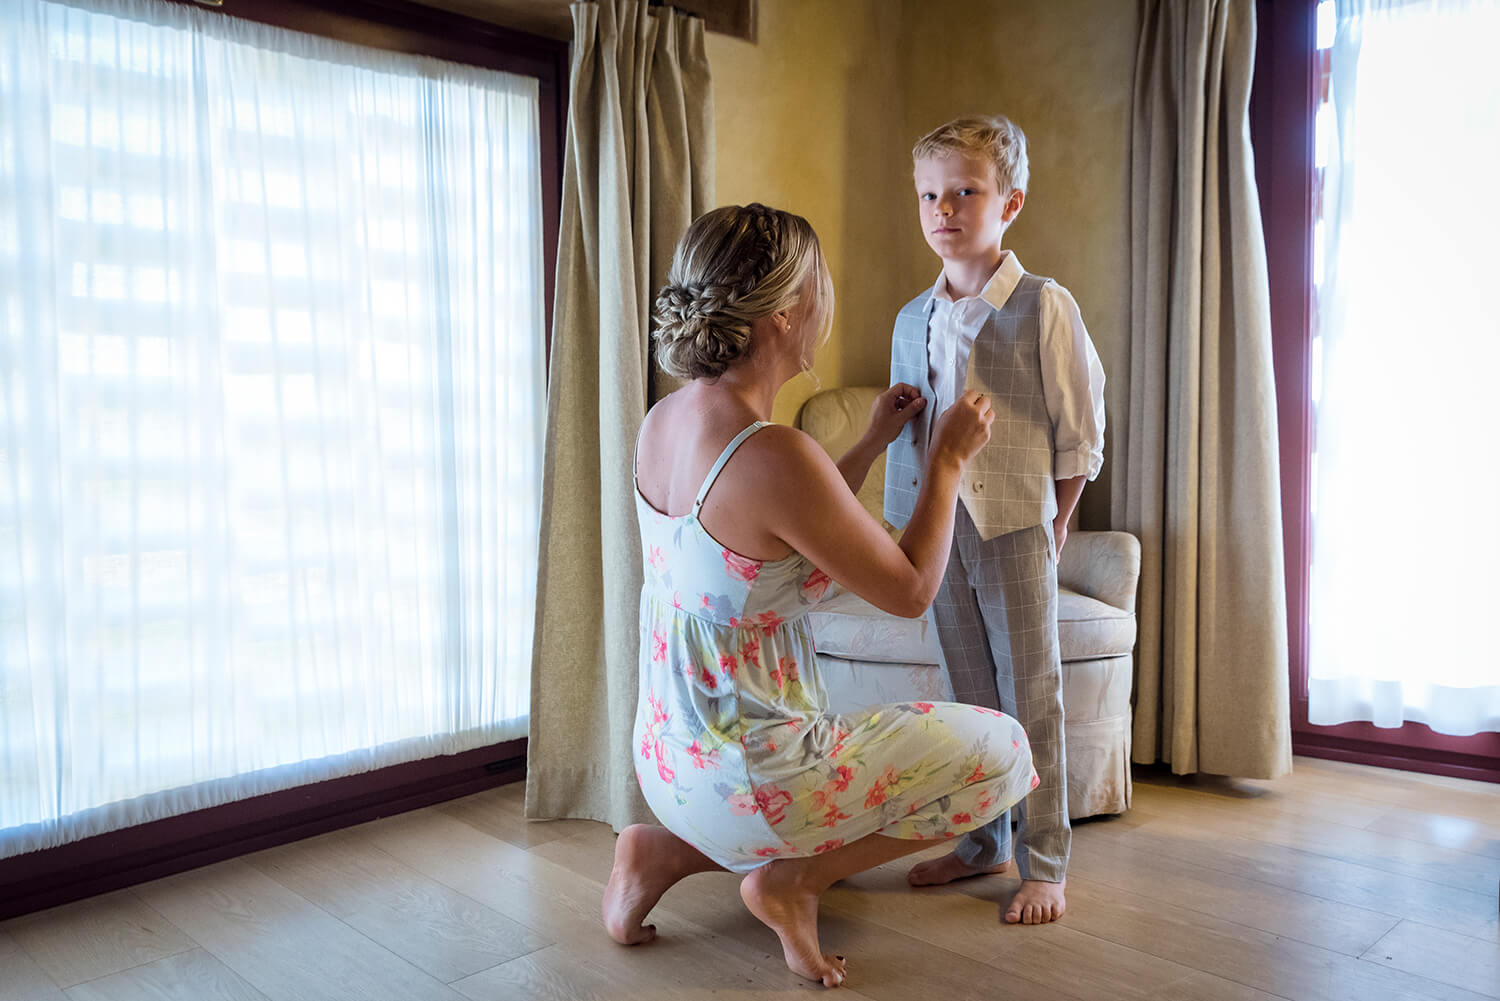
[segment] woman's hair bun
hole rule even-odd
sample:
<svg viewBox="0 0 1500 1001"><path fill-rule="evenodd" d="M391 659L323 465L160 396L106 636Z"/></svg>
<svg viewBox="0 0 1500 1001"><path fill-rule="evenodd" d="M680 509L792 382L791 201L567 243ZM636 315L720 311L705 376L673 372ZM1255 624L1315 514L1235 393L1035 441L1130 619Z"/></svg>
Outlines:
<svg viewBox="0 0 1500 1001"><path fill-rule="evenodd" d="M831 292L815 234L804 218L756 203L746 206L726 206L709 212L695 220L678 243L668 280L656 297L653 315L657 363L670 375L683 379L714 378L753 353L752 323L797 302L810 267L820 268L820 295L826 288L831 310Z"/></svg>

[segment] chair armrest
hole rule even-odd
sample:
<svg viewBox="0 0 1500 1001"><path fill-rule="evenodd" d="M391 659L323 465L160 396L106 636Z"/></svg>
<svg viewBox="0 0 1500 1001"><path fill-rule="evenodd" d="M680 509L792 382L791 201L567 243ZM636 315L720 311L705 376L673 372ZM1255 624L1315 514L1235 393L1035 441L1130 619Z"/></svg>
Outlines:
<svg viewBox="0 0 1500 1001"><path fill-rule="evenodd" d="M1110 605L1133 613L1136 609L1136 595L1140 570L1140 544L1132 534L1115 531L1081 531L1068 534L1059 559L1058 580L1060 585Z"/></svg>

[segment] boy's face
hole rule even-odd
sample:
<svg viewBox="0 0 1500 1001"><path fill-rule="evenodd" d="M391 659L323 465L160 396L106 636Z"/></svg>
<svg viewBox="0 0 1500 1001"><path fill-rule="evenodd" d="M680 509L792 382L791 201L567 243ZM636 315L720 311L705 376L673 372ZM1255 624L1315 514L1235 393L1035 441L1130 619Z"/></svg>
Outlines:
<svg viewBox="0 0 1500 1001"><path fill-rule="evenodd" d="M955 152L945 157L917 159L913 168L922 232L933 251L947 263L990 262L998 256L1004 231L1020 209L1024 196L1020 191L1000 193L994 166L989 160L967 153Z"/></svg>

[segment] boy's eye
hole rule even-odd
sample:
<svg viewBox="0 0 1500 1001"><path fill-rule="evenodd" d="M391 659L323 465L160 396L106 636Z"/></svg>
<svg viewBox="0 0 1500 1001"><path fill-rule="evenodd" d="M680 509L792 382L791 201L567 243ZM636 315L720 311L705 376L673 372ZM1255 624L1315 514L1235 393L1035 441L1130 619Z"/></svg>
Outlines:
<svg viewBox="0 0 1500 1001"><path fill-rule="evenodd" d="M935 194L928 192L924 192L919 195L920 200L927 201L935 199Z"/></svg>
<svg viewBox="0 0 1500 1001"><path fill-rule="evenodd" d="M962 196L973 194L975 189L969 188L960 189L958 193Z"/></svg>

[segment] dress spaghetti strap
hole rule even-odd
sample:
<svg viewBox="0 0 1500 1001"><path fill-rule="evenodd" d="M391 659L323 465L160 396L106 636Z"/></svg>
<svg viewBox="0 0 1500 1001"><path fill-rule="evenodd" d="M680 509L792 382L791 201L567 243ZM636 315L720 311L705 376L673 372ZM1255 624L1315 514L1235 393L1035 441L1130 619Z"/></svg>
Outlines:
<svg viewBox="0 0 1500 1001"><path fill-rule="evenodd" d="M736 435L725 448L708 472L694 502L691 514L697 515L706 496L724 467L737 449L748 437L764 427L769 426L770 422L756 421Z"/></svg>

